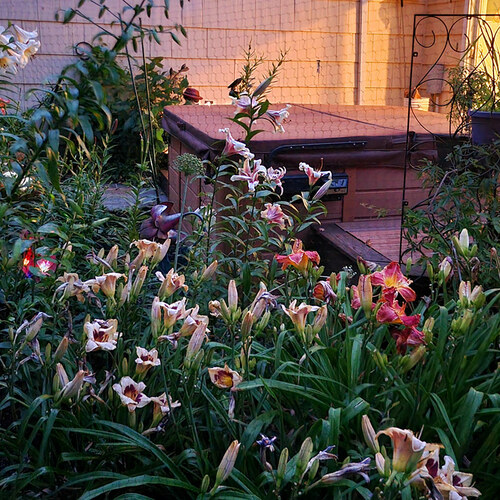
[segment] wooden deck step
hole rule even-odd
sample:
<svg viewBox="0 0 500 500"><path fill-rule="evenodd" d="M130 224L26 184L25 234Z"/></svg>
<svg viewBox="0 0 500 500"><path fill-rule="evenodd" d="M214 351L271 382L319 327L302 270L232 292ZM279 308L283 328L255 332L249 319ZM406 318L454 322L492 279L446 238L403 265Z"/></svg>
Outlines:
<svg viewBox="0 0 500 500"><path fill-rule="evenodd" d="M401 219L392 219L384 218L378 219L350 222L323 222L321 226L315 228L316 232L330 243L339 251L354 261L359 257L385 267L389 262L399 260L399 250ZM412 267L412 274L421 274L423 269ZM403 253L407 248L407 242L403 239ZM414 263L417 256L412 256Z"/></svg>

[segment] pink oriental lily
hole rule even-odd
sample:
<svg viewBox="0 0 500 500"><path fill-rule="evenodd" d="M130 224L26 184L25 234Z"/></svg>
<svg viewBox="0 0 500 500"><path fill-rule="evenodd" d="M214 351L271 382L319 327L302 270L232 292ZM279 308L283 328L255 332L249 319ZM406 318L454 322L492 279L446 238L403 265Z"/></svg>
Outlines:
<svg viewBox="0 0 500 500"><path fill-rule="evenodd" d="M254 192L256 187L259 183L259 177L266 174L266 168L261 164L261 160L256 160L251 163L248 158L244 160L243 167L238 168L238 174L232 176L230 181L240 181L247 182L249 191Z"/></svg>
<svg viewBox="0 0 500 500"><path fill-rule="evenodd" d="M246 158L247 159L253 159L254 155L250 151L243 142L237 141L233 138L228 127L224 129L221 129L218 131L226 134L226 143L221 155L230 156L237 154Z"/></svg>
<svg viewBox="0 0 500 500"><path fill-rule="evenodd" d="M265 206L266 210L261 212L261 217L273 224L277 224L283 231L286 227L286 223L291 224L289 217L284 214L280 206L276 204L266 203Z"/></svg>
<svg viewBox="0 0 500 500"><path fill-rule="evenodd" d="M272 189L280 188L280 195L284 194L283 193L283 188L281 180L286 174L286 167L281 167L277 168L269 167L266 173L266 180L271 183L275 183L276 187Z"/></svg>
<svg viewBox="0 0 500 500"><path fill-rule="evenodd" d="M311 187L324 175L326 175L330 172L321 172L321 169L317 170L316 170L303 161L299 165L299 170L303 171L307 176L309 180L309 186Z"/></svg>
<svg viewBox="0 0 500 500"><path fill-rule="evenodd" d="M371 275L371 282L373 286L382 286L385 294L386 291L393 290L400 294L406 302L410 302L416 300L416 292L408 286L413 282L402 274L399 264L396 262L390 262L382 271L376 272Z"/></svg>
<svg viewBox="0 0 500 500"><path fill-rule="evenodd" d="M289 113L288 109L291 107L288 103L285 107L278 111L268 110L266 114L270 120L274 127L274 132L284 133L283 121L289 117Z"/></svg>
<svg viewBox="0 0 500 500"><path fill-rule="evenodd" d="M302 250L302 240L296 239L292 248L292 253L287 255L276 255L276 259L278 263L282 264L282 269L285 270L290 264L304 274L307 270L308 265L310 261L319 266L320 260L320 255L315 251L306 251Z"/></svg>
<svg viewBox="0 0 500 500"><path fill-rule="evenodd" d="M256 107L259 103L255 98L251 98L247 93L241 93L239 99L233 99L233 103L236 107L235 114L243 112L252 107Z"/></svg>

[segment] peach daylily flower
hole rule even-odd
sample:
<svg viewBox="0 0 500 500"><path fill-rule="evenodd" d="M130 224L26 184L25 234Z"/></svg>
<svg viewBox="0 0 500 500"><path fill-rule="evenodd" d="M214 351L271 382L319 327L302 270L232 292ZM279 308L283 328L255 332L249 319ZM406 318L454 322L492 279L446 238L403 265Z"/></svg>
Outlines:
<svg viewBox="0 0 500 500"><path fill-rule="evenodd" d="M120 335L117 331L117 325L118 323L116 319L102 320L97 319L92 322L85 322L84 329L88 338L85 348L86 352L90 352L100 350L110 351L116 349L118 339Z"/></svg>
<svg viewBox="0 0 500 500"><path fill-rule="evenodd" d="M88 293L90 290L89 286L80 280L78 273L68 273L64 272L63 276L58 277L56 281L63 283L56 289L56 293L63 292L61 299L66 299L75 296L80 303L85 302L84 293Z"/></svg>
<svg viewBox="0 0 500 500"><path fill-rule="evenodd" d="M312 262L319 265L320 261L320 255L315 251L304 251L302 248L303 245L301 240L296 239L292 248L292 253L287 255L276 255L276 259L282 266L282 270L285 270L290 264L297 269L303 274L307 271L308 263Z"/></svg>
<svg viewBox="0 0 500 500"><path fill-rule="evenodd" d="M140 408L145 406L150 402L150 398L142 392L146 386L143 382L136 383L130 376L124 376L120 381L120 382L112 386L113 390L118 394L123 405L127 406L129 412L134 412L136 408Z"/></svg>
<svg viewBox="0 0 500 500"><path fill-rule="evenodd" d="M156 276L162 284L158 293L159 298L162 300L169 297L178 290L182 288L184 291L188 291L188 286L184 284L185 282L185 276L177 274L172 267L169 271L165 277L161 272L156 272Z"/></svg>
<svg viewBox="0 0 500 500"><path fill-rule="evenodd" d="M332 304L336 301L337 297L331 285L328 281L322 281L324 280L318 282L315 286L313 290L313 294L312 294L315 299L319 300L328 304Z"/></svg>
<svg viewBox="0 0 500 500"><path fill-rule="evenodd" d="M381 286L383 289L383 293L393 290L401 295L406 302L410 302L416 300L416 293L409 285L413 282L402 274L399 264L396 262L390 262L382 271L374 272L370 277L372 285L377 286Z"/></svg>
<svg viewBox="0 0 500 500"><path fill-rule="evenodd" d="M216 367L208 368L209 375L211 380L213 384L222 389L230 389L233 391L243 380L241 376L235 371L229 368L227 364L225 364L224 368Z"/></svg>
<svg viewBox="0 0 500 500"><path fill-rule="evenodd" d="M253 159L254 155L250 151L243 142L237 141L233 138L230 132L229 128L225 128L218 131L226 134L226 143L221 155L230 156L237 154L247 159Z"/></svg>
<svg viewBox="0 0 500 500"><path fill-rule="evenodd" d="M298 332L303 333L305 329L307 315L311 312L319 311L320 307L305 304L304 302L297 306L297 300L293 300L287 309L284 305L281 306L286 315L291 319L294 326Z"/></svg>
<svg viewBox="0 0 500 500"><path fill-rule="evenodd" d="M94 293L97 293L101 290L107 298L114 298L116 287L116 283L119 278L123 277L126 282L127 278L123 273L112 272L101 276L96 277L93 279L88 280L84 282L84 286L91 287Z"/></svg>
<svg viewBox="0 0 500 500"><path fill-rule="evenodd" d="M269 222L273 224L277 224L281 230L285 229L287 224L291 225L290 218L282 212L281 206L276 204L266 203L265 206L266 210L261 211L261 217L265 219Z"/></svg>
<svg viewBox="0 0 500 500"><path fill-rule="evenodd" d="M418 439L411 430L402 429L395 427L390 428L380 431L376 434L375 439L378 440L378 437L382 434L389 436L392 442L393 447L392 466L392 470L399 472L412 472L416 467L423 453L427 443Z"/></svg>
<svg viewBox="0 0 500 500"><path fill-rule="evenodd" d="M145 239L133 241L130 246L135 246L139 249L139 254L131 264L131 267L137 267L142 264L143 261L151 259L152 264L154 265L162 261L167 253L171 243L171 239L166 239L163 243L159 243Z"/></svg>

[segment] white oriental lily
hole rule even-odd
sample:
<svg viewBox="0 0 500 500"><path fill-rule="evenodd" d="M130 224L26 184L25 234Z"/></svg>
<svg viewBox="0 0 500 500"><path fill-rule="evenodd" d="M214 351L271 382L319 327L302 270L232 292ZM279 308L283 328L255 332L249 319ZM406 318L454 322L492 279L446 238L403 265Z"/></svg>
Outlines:
<svg viewBox="0 0 500 500"><path fill-rule="evenodd" d="M23 44L27 44L29 41L34 39L38 37L38 33L37 30L32 31L30 32L23 29L17 25L13 25L15 34L17 41Z"/></svg>
<svg viewBox="0 0 500 500"><path fill-rule="evenodd" d="M280 110L267 110L266 114L272 123L274 128L274 132L284 133L283 123L289 116L289 111L291 105L287 104L285 107Z"/></svg>
<svg viewBox="0 0 500 500"><path fill-rule="evenodd" d="M247 93L241 93L239 99L233 98L233 103L236 107L235 115L236 114L246 111L249 107L256 107L259 103L255 98L251 98Z"/></svg>
<svg viewBox="0 0 500 500"><path fill-rule="evenodd" d="M21 68L24 68L27 64L32 56L39 50L40 46L40 42L36 40L30 40L26 43L16 42L18 50L19 56L19 63L18 63Z"/></svg>
<svg viewBox="0 0 500 500"><path fill-rule="evenodd" d="M226 133L226 143L221 155L230 156L237 154L244 157L248 159L253 159L254 156L243 142L237 141L233 138L228 127L223 129L219 129L219 132Z"/></svg>

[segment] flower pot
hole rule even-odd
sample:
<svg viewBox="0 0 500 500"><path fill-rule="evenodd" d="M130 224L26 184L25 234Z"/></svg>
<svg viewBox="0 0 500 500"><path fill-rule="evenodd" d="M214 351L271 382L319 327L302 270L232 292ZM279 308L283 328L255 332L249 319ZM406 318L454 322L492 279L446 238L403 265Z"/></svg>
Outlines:
<svg viewBox="0 0 500 500"><path fill-rule="evenodd" d="M500 136L500 112L494 112L470 110L468 115L471 117L472 135L472 142L475 144L488 144Z"/></svg>

